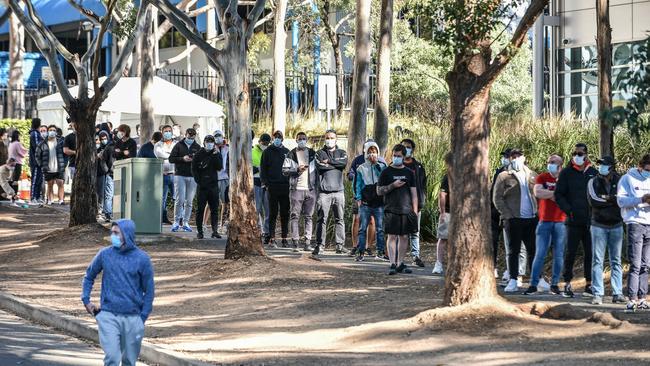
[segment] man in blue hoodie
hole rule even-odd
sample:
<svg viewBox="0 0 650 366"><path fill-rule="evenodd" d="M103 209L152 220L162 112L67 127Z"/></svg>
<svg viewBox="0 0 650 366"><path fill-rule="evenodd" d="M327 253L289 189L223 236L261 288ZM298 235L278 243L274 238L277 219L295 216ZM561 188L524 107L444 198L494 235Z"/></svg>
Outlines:
<svg viewBox="0 0 650 366"><path fill-rule="evenodd" d="M628 275L628 298L627 309L633 311L637 309L650 310L650 305L646 300L648 285L648 273L650 261L650 153L642 157L638 167L630 169L619 181L617 191L617 202L621 210L621 215L627 227L628 254L630 265Z"/></svg>
<svg viewBox="0 0 650 366"><path fill-rule="evenodd" d="M114 221L111 228L111 246L100 250L87 269L83 282L83 290L81 299L88 313L94 316L98 324L100 344L105 353L104 365L136 365L144 333L144 324L152 310L154 295L154 275L151 261L147 253L137 247L135 243L135 223L129 219ZM101 301L100 308L89 301L95 278L102 271Z"/></svg>

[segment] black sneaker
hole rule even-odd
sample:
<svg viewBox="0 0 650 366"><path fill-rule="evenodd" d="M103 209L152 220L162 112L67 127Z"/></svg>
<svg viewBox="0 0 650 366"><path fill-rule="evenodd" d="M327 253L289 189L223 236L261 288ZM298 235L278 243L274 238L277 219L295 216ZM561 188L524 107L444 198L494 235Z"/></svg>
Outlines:
<svg viewBox="0 0 650 366"><path fill-rule="evenodd" d="M348 256L352 257L356 256L357 250L356 246L355 248L354 246L351 251L348 254Z"/></svg>
<svg viewBox="0 0 650 366"><path fill-rule="evenodd" d="M583 290L582 297L592 297L594 296L593 291L591 285L592 284L587 284L584 291Z"/></svg>
<svg viewBox="0 0 650 366"><path fill-rule="evenodd" d="M612 303L616 304L617 303L626 303L626 300L624 296L622 295L613 295L612 299Z"/></svg>
<svg viewBox="0 0 650 366"><path fill-rule="evenodd" d="M308 252L310 252L314 250L314 248L312 247L306 242L303 247L303 251Z"/></svg>
<svg viewBox="0 0 650 366"><path fill-rule="evenodd" d="M312 255L317 256L320 254L320 245L317 244L314 248L312 252Z"/></svg>
<svg viewBox="0 0 650 366"><path fill-rule="evenodd" d="M537 293L538 291L537 287L532 285L522 294L525 295L531 295Z"/></svg>
<svg viewBox="0 0 650 366"><path fill-rule="evenodd" d="M355 261L360 262L364 261L364 256L360 254L361 255L356 256Z"/></svg>
<svg viewBox="0 0 650 366"><path fill-rule="evenodd" d="M204 236L203 232L198 232L197 235L197 239L203 239L204 237Z"/></svg>
<svg viewBox="0 0 650 366"><path fill-rule="evenodd" d="M372 257L373 255L373 251L370 249L366 249L366 255Z"/></svg>
<svg viewBox="0 0 650 366"><path fill-rule="evenodd" d="M288 239L282 239L281 244L282 248L289 248L289 244L287 240Z"/></svg>
<svg viewBox="0 0 650 366"><path fill-rule="evenodd" d="M388 275L395 275L397 272L397 268L396 264L391 264L390 269L388 273Z"/></svg>
<svg viewBox="0 0 650 366"><path fill-rule="evenodd" d="M294 240L292 243L292 251L295 252L300 252L299 245L298 247L298 242Z"/></svg>
<svg viewBox="0 0 650 366"><path fill-rule="evenodd" d="M214 231L211 236L212 238L221 239L222 237L218 232Z"/></svg>
<svg viewBox="0 0 650 366"><path fill-rule="evenodd" d="M396 269L398 273L412 274L412 270L408 268L409 267L402 262Z"/></svg>
<svg viewBox="0 0 650 366"><path fill-rule="evenodd" d="M425 263L422 261L420 257L416 257L413 262L413 263L419 267L425 267Z"/></svg>
<svg viewBox="0 0 650 366"><path fill-rule="evenodd" d="M637 308L639 310L650 310L650 305L646 300L642 300L638 303Z"/></svg>
<svg viewBox="0 0 650 366"><path fill-rule="evenodd" d="M568 298L572 298L574 297L574 293L573 293L571 284L569 283L565 285L564 290L562 294L563 297Z"/></svg>
<svg viewBox="0 0 650 366"><path fill-rule="evenodd" d="M271 239L270 235L264 235L263 239L263 243L265 246L270 244Z"/></svg>
<svg viewBox="0 0 650 366"><path fill-rule="evenodd" d="M344 245L340 245L340 244L336 246L336 254L347 254L348 252L349 251L342 246Z"/></svg>
<svg viewBox="0 0 650 366"><path fill-rule="evenodd" d="M550 291L549 292L554 295L560 295L561 293L559 286L555 285L551 285L550 287Z"/></svg>

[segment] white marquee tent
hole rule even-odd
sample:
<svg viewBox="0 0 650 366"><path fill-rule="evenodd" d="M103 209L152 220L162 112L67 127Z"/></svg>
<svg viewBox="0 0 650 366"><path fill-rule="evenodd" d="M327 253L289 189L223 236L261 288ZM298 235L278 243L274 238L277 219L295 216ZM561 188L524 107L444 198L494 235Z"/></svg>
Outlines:
<svg viewBox="0 0 650 366"><path fill-rule="evenodd" d="M213 133L217 129L223 130L223 108L219 105L155 76L152 91L152 99L155 121L154 129L157 130L159 126L166 124L179 124L183 131L197 123L199 124L198 135L203 136ZM97 123L109 121L116 127L120 124L126 124L130 126L135 136L135 126L140 123L140 77L122 77L100 108L97 117ZM39 99L36 103L40 119L46 124L54 124L66 131L67 125L66 121L67 113L63 108L64 104L60 94L56 93ZM69 90L73 96L77 95L79 87L74 87ZM92 83L89 88L92 97ZM100 84L105 79L101 77Z"/></svg>

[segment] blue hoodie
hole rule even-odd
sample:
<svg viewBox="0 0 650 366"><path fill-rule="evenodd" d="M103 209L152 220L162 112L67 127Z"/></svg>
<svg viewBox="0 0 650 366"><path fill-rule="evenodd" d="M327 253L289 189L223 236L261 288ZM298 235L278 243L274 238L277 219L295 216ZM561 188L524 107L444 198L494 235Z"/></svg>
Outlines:
<svg viewBox="0 0 650 366"><path fill-rule="evenodd" d="M650 194L650 178L647 179L642 176L638 168L632 168L619 180L617 192L617 202L621 210L621 214L626 224L635 223L639 224L650 225L650 205L642 202L642 197L646 194Z"/></svg>
<svg viewBox="0 0 650 366"><path fill-rule="evenodd" d="M115 314L130 315L139 315L145 322L151 312L154 295L154 274L150 258L147 253L137 247L135 243L135 223L131 220L117 220L114 224L120 228L125 242L119 249L112 246L101 249L88 267L82 284L83 290L81 299L85 306L90 302L90 296L96 276L103 271L100 301L101 309Z"/></svg>

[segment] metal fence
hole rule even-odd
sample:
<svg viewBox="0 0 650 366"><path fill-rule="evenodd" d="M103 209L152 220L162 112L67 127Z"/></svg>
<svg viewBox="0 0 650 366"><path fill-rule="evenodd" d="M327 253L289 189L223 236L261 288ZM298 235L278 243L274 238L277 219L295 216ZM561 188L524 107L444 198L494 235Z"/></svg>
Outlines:
<svg viewBox="0 0 650 366"><path fill-rule="evenodd" d="M22 107L19 103L15 108L14 116L23 116L28 119L38 117L37 104L38 99L51 94L57 91L55 85L45 81L43 81L38 83L37 87L10 90L6 87L0 87L0 115L4 118L12 118L9 112L9 97L12 96L16 100L20 100L23 96L25 103Z"/></svg>

